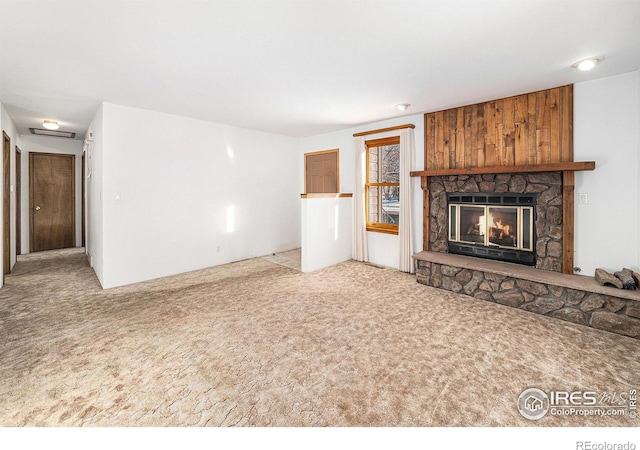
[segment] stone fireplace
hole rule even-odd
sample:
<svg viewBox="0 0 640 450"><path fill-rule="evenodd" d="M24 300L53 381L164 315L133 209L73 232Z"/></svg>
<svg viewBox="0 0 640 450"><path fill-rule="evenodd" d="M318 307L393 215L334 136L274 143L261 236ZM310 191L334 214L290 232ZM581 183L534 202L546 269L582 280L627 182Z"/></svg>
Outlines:
<svg viewBox="0 0 640 450"><path fill-rule="evenodd" d="M539 269L562 272L563 203L562 172L543 172L538 173L490 174L437 176L430 177L430 206L429 251L448 252L513 262L534 266ZM500 227L490 226L496 224L487 222L482 230L480 222L489 220L488 215L493 212L501 222ZM478 223L478 230L470 230L470 222L460 223L465 212L472 217L471 222ZM509 222L509 233L504 232L505 222ZM452 231L452 220L456 227Z"/></svg>

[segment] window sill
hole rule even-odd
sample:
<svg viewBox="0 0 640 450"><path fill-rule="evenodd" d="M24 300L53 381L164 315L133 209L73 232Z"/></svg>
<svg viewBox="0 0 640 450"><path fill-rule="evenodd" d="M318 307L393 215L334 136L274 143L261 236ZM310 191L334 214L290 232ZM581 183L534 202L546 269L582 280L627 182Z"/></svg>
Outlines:
<svg viewBox="0 0 640 450"><path fill-rule="evenodd" d="M348 198L353 196L353 194L351 193L304 193L299 195L302 198Z"/></svg>
<svg viewBox="0 0 640 450"><path fill-rule="evenodd" d="M387 234L398 235L398 231L397 227L391 228L376 227L372 226L367 226L365 231L371 232L375 232Z"/></svg>

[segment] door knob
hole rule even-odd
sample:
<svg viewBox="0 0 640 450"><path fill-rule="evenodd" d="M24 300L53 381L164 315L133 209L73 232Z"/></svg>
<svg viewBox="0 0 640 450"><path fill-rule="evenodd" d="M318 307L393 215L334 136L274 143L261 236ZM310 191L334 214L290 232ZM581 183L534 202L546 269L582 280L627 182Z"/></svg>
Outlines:
<svg viewBox="0 0 640 450"><path fill-rule="evenodd" d="M37 211L38 211L42 208L40 206L36 206L35 209Z"/></svg>

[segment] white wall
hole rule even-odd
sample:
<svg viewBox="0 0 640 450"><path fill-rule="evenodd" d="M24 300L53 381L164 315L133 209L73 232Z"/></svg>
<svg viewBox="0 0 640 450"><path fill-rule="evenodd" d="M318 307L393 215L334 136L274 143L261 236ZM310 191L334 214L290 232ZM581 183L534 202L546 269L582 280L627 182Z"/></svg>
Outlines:
<svg viewBox="0 0 640 450"><path fill-rule="evenodd" d="M415 142L414 170L423 170L424 164L424 119L422 113L368 124L337 132L301 139L301 149L298 163L301 181L303 177L304 153L336 148L340 148L340 180L341 192L353 193L355 184L355 154L353 133L361 132L390 127L410 123L414 124ZM368 250L369 260L374 263L394 268L399 268L399 241L396 235L373 232L367 232ZM422 192L419 178L414 178L412 187L414 196L413 221L414 252L422 251ZM381 134L372 135L371 139L381 137L398 135L398 131Z"/></svg>
<svg viewBox="0 0 640 450"><path fill-rule="evenodd" d="M103 239L102 248L104 264L102 282L104 288L122 285L300 247L300 194L302 187L300 179L292 174L301 172L297 157L299 139L244 129L183 117L105 103L102 110Z"/></svg>
<svg viewBox="0 0 640 450"><path fill-rule="evenodd" d="M640 105L638 71L616 76L574 84L574 160L579 161L595 160L595 171L576 172L575 238L575 264L584 275L593 275L596 268L600 267L610 271L616 271L626 267L638 270L640 264L639 245L640 241L639 202L640 187L639 180L639 130L640 126L639 113ZM588 194L588 204L580 204L578 194Z"/></svg>
<svg viewBox="0 0 640 450"><path fill-rule="evenodd" d="M29 153L39 153L72 154L75 156L75 223L76 235L75 239L77 248L82 246L82 163L81 159L82 155L82 141L75 139L70 139L55 137L28 135L20 135L21 163L21 179L22 183L21 198L21 210L22 214L21 221L22 228L21 239L22 254L30 252L29 200Z"/></svg>
<svg viewBox="0 0 640 450"><path fill-rule="evenodd" d="M307 198L301 199L302 210L301 215L301 251L302 255L301 268L303 272L309 272L333 265L352 258L353 216L353 197L348 197L335 198Z"/></svg>

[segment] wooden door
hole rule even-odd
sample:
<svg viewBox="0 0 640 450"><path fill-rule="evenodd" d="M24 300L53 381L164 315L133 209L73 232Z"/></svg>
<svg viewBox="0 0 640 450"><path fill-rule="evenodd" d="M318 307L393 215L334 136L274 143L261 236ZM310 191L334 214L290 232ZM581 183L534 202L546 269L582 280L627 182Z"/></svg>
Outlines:
<svg viewBox="0 0 640 450"><path fill-rule="evenodd" d="M16 146L15 156L16 156L15 162L16 168L15 186L16 198L15 210L16 218L16 255L20 255L22 253L21 248L21 153L20 149Z"/></svg>
<svg viewBox="0 0 640 450"><path fill-rule="evenodd" d="M10 138L3 132L3 206L3 275L10 273L10 241L10 184Z"/></svg>
<svg viewBox="0 0 640 450"><path fill-rule="evenodd" d="M339 193L339 184L338 149L309 153L305 154L305 193Z"/></svg>
<svg viewBox="0 0 640 450"><path fill-rule="evenodd" d="M74 247L75 239L75 155L36 153L30 153L29 158L30 182L30 251L35 252L63 248Z"/></svg>

